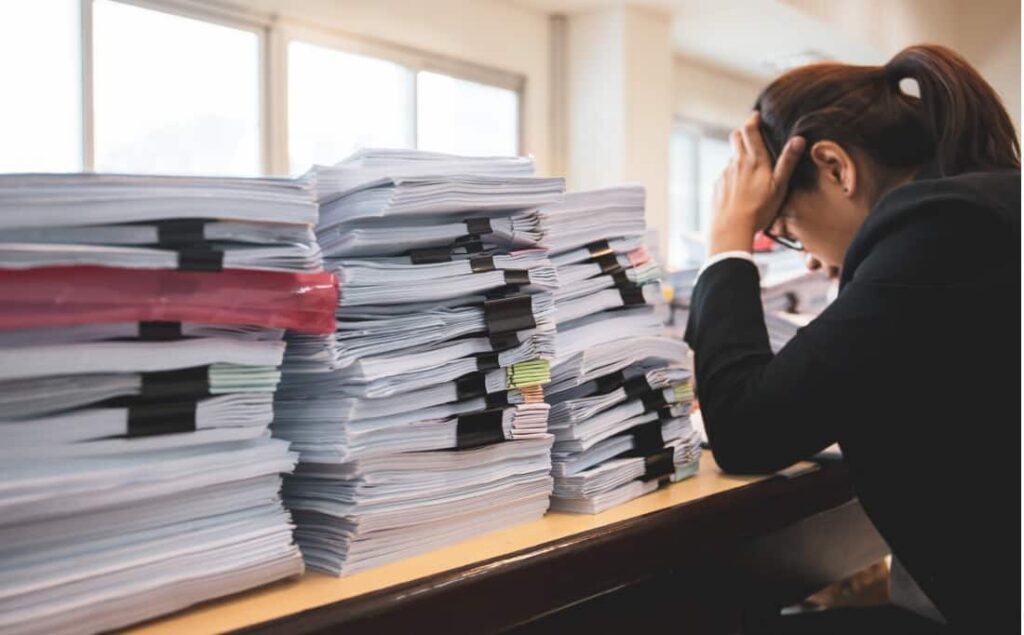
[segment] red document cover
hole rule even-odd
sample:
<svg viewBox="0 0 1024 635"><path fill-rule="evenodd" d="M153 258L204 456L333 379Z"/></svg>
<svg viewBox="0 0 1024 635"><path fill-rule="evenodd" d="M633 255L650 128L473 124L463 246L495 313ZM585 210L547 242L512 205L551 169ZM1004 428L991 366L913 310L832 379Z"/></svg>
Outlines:
<svg viewBox="0 0 1024 635"><path fill-rule="evenodd" d="M289 329L314 334L334 333L338 290L336 279L329 272L309 273L292 273L228 269L216 272L129 269L91 266L66 266L18 270L0 269L0 328L4 329L129 321L160 321L250 325Z"/></svg>

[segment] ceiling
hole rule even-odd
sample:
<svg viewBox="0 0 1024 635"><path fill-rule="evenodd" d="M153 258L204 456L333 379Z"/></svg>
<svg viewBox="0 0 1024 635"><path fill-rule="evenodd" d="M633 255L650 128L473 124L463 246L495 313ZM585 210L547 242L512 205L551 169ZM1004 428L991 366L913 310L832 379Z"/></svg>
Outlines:
<svg viewBox="0 0 1024 635"><path fill-rule="evenodd" d="M803 10L786 0L634 0L512 0L517 4L553 13L569 14L625 4L649 7L670 13L673 17L673 37L676 51L682 56L724 69L736 74L760 79L770 77L791 66L827 59L856 63L875 64L885 60L880 50L863 39Z"/></svg>

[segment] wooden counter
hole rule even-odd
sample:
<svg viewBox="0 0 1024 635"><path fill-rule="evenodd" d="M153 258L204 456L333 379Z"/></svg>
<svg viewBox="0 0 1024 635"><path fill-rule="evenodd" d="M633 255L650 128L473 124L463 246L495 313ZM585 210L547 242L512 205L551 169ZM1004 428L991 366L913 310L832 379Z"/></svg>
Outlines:
<svg viewBox="0 0 1024 635"><path fill-rule="evenodd" d="M239 629L260 632L309 632L343 626L346 632L403 632L428 626L455 632L486 632L545 622L537 618L552 615L608 593L678 574L728 571L730 577L757 578L742 571L744 564L734 557L755 546L756 540L777 537L815 516L851 507L852 494L842 465L819 467L807 464L789 476L739 477L723 475L706 452L697 476L594 516L551 513L540 519L346 577L336 578L314 573L209 603L140 626L130 632L141 634L226 632ZM840 562L823 573L819 553L812 558L813 580L799 580L791 594L855 570L885 554L878 538L858 536L863 544L854 550L856 562ZM838 554L849 553L849 540L837 535Z"/></svg>

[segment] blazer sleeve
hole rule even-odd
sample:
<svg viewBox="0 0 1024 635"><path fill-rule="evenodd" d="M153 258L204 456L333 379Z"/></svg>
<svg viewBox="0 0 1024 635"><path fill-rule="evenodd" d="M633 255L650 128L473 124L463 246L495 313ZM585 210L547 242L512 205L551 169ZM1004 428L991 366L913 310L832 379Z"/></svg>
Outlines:
<svg viewBox="0 0 1024 635"><path fill-rule="evenodd" d="M870 285L849 284L840 295L821 315L804 328L775 356L771 351L761 303L759 275L754 264L736 258L718 262L702 273L693 293L686 340L694 352L696 384L707 434L717 463L726 471L741 473L773 472L807 458L839 440L837 409L845 407L852 397L874 389L872 367L881 361L885 339L879 332L885 323L881 300Z"/></svg>
<svg viewBox="0 0 1024 635"><path fill-rule="evenodd" d="M846 451L859 449L850 444L871 435L872 443L887 443L891 430L916 414L915 400L933 400L942 380L941 360L934 355L961 328L950 303L998 296L998 289L989 289L992 280L1014 279L1019 261L1018 235L985 210L962 201L928 202L880 235L836 299L774 356L771 351L761 303L759 275L753 263L729 258L710 266L700 275L692 296L686 340L694 352L696 387L708 436L716 461L726 472L771 472L808 458L838 440ZM935 385L920 380L933 376ZM864 430L872 426L874 437Z"/></svg>

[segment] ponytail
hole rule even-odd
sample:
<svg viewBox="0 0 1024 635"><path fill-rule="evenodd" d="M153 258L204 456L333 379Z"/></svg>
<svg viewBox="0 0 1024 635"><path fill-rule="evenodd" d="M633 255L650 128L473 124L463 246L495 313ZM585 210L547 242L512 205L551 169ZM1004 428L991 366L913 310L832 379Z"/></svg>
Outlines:
<svg viewBox="0 0 1024 635"><path fill-rule="evenodd" d="M884 68L887 80L898 89L901 80L908 78L915 80L919 87L921 107L930 133L936 141L936 159L942 174L1005 169L1020 169L1020 148L1012 123L998 95L973 67L958 54L945 47L929 45L907 47L895 56Z"/></svg>
<svg viewBox="0 0 1024 635"><path fill-rule="evenodd" d="M901 169L920 167L933 161L943 176L972 171L1020 170L1019 144L1011 122L997 94L963 58L945 47L921 44L901 51L886 66L858 66L830 63L798 67L775 80L761 93L754 108L761 112L762 133L769 149L776 157L790 136L802 135L809 145L825 139L861 149L882 167ZM816 180L816 168L806 153L797 166L792 181L794 187L812 187ZM899 86L904 79L916 80L920 96L909 95Z"/></svg>

